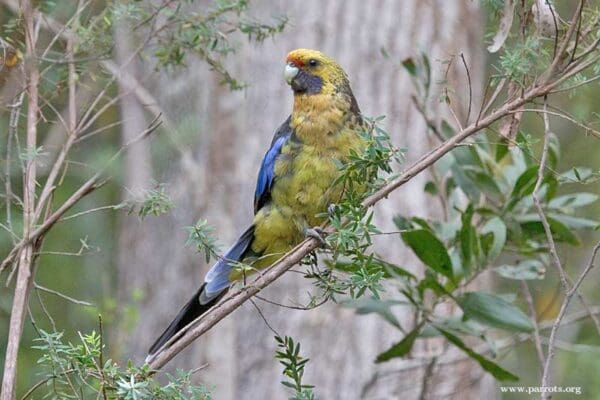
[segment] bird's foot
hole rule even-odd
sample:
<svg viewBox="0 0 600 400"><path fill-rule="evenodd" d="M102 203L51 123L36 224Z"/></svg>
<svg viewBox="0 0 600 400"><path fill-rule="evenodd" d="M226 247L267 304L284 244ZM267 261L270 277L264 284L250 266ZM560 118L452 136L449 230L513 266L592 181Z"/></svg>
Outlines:
<svg viewBox="0 0 600 400"><path fill-rule="evenodd" d="M313 238L317 240L321 243L322 246L326 246L325 236L326 237L327 236L327 232L325 232L322 228L318 227L314 227L312 228L305 228L304 230L304 234L306 238Z"/></svg>
<svg viewBox="0 0 600 400"><path fill-rule="evenodd" d="M338 208L337 204L333 203L330 203L327 209L329 214L330 215L334 215L336 212Z"/></svg>

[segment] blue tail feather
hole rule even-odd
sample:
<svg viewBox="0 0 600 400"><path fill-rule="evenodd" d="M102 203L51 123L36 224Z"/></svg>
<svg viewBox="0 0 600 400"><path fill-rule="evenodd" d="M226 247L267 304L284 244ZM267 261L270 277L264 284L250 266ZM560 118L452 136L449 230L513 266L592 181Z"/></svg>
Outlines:
<svg viewBox="0 0 600 400"><path fill-rule="evenodd" d="M211 296L215 295L219 293L230 286L229 277L233 268L231 265L232 262L240 261L248 250L250 249L250 245L254 236L254 226L250 226L240 237L237 241L225 254L222 258L218 260L208 272L205 277L205 294L207 299L210 300Z"/></svg>
<svg viewBox="0 0 600 400"><path fill-rule="evenodd" d="M149 349L149 354L146 360L150 361L157 352L174 336L184 329L191 323L214 306L227 291L230 285L229 276L232 270L230 263L234 261L239 261L243 259L245 255L249 250L254 236L254 226L251 226L242 234L238 240L225 254L209 271L205 277L205 281L197 292L185 305L166 329Z"/></svg>

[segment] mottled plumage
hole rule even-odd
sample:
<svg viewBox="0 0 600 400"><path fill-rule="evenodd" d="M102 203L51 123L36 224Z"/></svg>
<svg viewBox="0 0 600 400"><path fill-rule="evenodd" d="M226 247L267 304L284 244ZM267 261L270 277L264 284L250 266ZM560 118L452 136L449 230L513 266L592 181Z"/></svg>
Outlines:
<svg viewBox="0 0 600 400"><path fill-rule="evenodd" d="M325 222L316 215L326 211L329 204L338 202L343 194L341 185L333 185L340 173L338 164L347 160L351 150L359 151L365 144L360 134L362 122L358 105L352 93L346 73L334 60L316 50L300 49L288 53L285 77L295 93L292 113L276 132L269 149L264 156L258 176L254 199L254 218L252 224L238 240L210 270L205 277L205 283L151 348L150 355L154 353L175 334L215 304L226 291L231 283L242 278L240 273L235 271L231 264L240 261L256 268L263 268L278 260L281 256L305 238L306 231Z"/></svg>

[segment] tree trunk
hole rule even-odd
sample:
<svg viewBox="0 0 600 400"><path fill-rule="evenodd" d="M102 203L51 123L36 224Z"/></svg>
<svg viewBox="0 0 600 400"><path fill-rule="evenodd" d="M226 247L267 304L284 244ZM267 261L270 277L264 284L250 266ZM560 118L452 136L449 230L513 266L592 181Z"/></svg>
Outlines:
<svg viewBox="0 0 600 400"><path fill-rule="evenodd" d="M143 264L152 242L147 239L149 224L143 225L139 218L134 214L122 214L119 222L118 251L118 278L119 284L117 293L119 304L126 304L134 300L140 276L143 272ZM134 145L130 147L123 157L124 168L122 197L125 202L142 197L143 191L149 189L152 182L152 162L148 141L140 141ZM121 140L123 144L132 141L146 128L147 124L144 109L132 92L132 87L121 85L119 89L119 106L121 117ZM120 23L115 28L115 59L116 63L125 71L133 76L140 75L137 59L131 59L133 51L135 50L134 37L124 23ZM116 343L120 344L129 349L134 339L127 335L128 325L131 323L127 307L120 307L117 312L120 327L113 332L117 337Z"/></svg>
<svg viewBox="0 0 600 400"><path fill-rule="evenodd" d="M170 216L160 217L160 223L143 222L144 255L138 253L136 263L121 263L118 268L136 276L135 282L120 280L122 294L138 288L146 294L140 306L140 318L130 336L127 352L140 361L149 345L198 286L206 269L201 256L184 247L186 236L184 228L202 217L210 220L225 247L250 223L252 216L252 195L259 164L277 126L291 113L292 95L282 76L286 52L298 47L317 48L334 57L346 70L364 116L386 115L385 126L397 146L407 148L407 164L419 157L435 143L411 100L413 85L399 61L426 53L433 67L432 92L428 106L432 115L454 121L439 98L443 86L439 82L447 78L456 92L450 93L455 114L464 124L469 100L467 76L459 54L464 54L473 86L473 109L478 111L483 70L481 14L476 3L468 0L306 1L300 2L251 2L252 12L259 18L288 14L291 23L284 33L260 46L245 45L229 60L232 73L252 85L244 92L229 92L201 62L189 59L187 71L160 75L152 88L170 119L177 122L177 138L195 143L179 153L181 162L172 162L159 180L165 181L177 207ZM274 306L255 300L271 326L282 335L290 335L302 343L302 353L311 359L305 374L306 382L315 385L319 399L351 399L420 398L424 381L428 388L422 398L485 397L479 384L482 371L470 363L426 371L422 368L400 373L404 361L374 365L376 355L402 337L379 318L358 316L350 310L331 304L309 311L298 311ZM289 393L280 384L282 367L274 360L275 343L273 335L252 304L247 303L169 365L190 369L208 362L210 366L199 374L202 381L215 386L215 399L282 399ZM436 211L422 190L427 178L423 174L376 207L377 222L384 230L396 230L391 221L393 214L431 216ZM276 302L304 301L312 285L295 274L288 274L262 294ZM401 245L397 235L384 235L376 240L376 250L388 260L418 271L418 264ZM439 350L435 343L415 349L418 354ZM447 60L453 59L446 78ZM404 325L410 326L409 316L404 316ZM121 253L130 251L128 247L121 247Z"/></svg>

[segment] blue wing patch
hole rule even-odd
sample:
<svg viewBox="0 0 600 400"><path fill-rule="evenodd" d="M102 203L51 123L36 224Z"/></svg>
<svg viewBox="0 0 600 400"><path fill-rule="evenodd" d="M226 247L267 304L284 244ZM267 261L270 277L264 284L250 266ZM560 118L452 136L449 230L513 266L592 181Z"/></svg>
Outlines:
<svg viewBox="0 0 600 400"><path fill-rule="evenodd" d="M243 258L245 254L250 248L254 235L254 226L250 226L240 237L236 242L225 254L225 255L214 264L205 276L204 280L206 284L205 288L206 296L209 300L222 291L230 286L229 277L233 269L230 264L232 262L239 261Z"/></svg>
<svg viewBox="0 0 600 400"><path fill-rule="evenodd" d="M283 146L289 139L292 133L292 131L289 125L290 117L280 126L280 127L276 132L272 141L270 149L268 150L263 159L259 172L255 191L254 204L254 212L256 213L270 198L270 190L275 178L274 174L275 161L280 154Z"/></svg>

